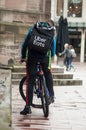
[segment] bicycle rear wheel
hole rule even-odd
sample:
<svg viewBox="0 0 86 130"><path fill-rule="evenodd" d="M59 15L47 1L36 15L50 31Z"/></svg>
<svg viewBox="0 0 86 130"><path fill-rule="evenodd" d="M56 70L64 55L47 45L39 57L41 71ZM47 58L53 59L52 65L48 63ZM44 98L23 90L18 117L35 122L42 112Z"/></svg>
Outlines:
<svg viewBox="0 0 86 130"><path fill-rule="evenodd" d="M19 91L22 98L26 103L26 76L22 78L19 85ZM32 107L37 108L42 108L42 105L40 101L42 99L38 98L38 94L40 94L36 92L36 86L37 84L34 85L33 96L33 100ZM37 80L36 82L38 82Z"/></svg>
<svg viewBox="0 0 86 130"><path fill-rule="evenodd" d="M35 108L42 108L43 109L44 117L48 117L49 113L48 97L49 96L47 90L46 83L44 77L43 77L42 81L40 78L40 88L41 86L40 90L41 88L41 93L40 98L37 98L37 94L33 94L33 102L32 106ZM26 75L25 78L24 76L20 82L19 87L19 91L21 96L24 101L26 101L26 81L25 83L26 79ZM40 101L41 98L41 103Z"/></svg>

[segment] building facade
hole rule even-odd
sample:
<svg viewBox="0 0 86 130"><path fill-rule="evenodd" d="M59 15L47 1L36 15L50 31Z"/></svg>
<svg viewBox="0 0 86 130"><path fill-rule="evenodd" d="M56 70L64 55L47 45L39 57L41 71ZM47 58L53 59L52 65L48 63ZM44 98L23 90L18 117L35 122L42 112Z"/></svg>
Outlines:
<svg viewBox="0 0 86 130"><path fill-rule="evenodd" d="M34 22L38 21L44 21L50 18L53 19L57 27L57 33L58 31L58 21L61 15L68 20L68 28L69 32L70 44L72 44L76 50L78 59L78 61L82 62L86 62L86 16L85 11L86 13L86 6L85 8L86 2L86 0L19 0L15 1L9 0L0 0L0 60L0 64L9 64L15 61L19 60L20 56L21 57L20 53L21 49L21 43L22 43L29 28L29 27L33 26Z"/></svg>
<svg viewBox="0 0 86 130"><path fill-rule="evenodd" d="M68 24L69 36L70 40L70 44L72 44L76 50L78 58L78 61L82 62L86 62L86 0L51 0L51 18L56 22L56 26L58 26L58 22L59 18L61 15L65 18L67 18Z"/></svg>
<svg viewBox="0 0 86 130"><path fill-rule="evenodd" d="M34 22L39 21L44 21L50 18L50 13L51 1L49 0L14 0L16 1L10 0L0 0L0 60L0 64L10 64L15 61L19 60L21 56L20 54L21 48L21 43L22 43L24 39L26 34L27 34L29 27L33 26Z"/></svg>

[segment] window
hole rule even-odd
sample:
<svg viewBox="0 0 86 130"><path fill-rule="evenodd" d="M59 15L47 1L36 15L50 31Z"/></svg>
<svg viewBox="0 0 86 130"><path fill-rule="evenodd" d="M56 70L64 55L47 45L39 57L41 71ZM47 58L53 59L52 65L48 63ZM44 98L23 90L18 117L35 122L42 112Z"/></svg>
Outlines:
<svg viewBox="0 0 86 130"><path fill-rule="evenodd" d="M68 0L68 14L67 12L68 17L82 17L82 0Z"/></svg>
<svg viewBox="0 0 86 130"><path fill-rule="evenodd" d="M63 8L64 0L57 0L57 15L60 16L63 14Z"/></svg>

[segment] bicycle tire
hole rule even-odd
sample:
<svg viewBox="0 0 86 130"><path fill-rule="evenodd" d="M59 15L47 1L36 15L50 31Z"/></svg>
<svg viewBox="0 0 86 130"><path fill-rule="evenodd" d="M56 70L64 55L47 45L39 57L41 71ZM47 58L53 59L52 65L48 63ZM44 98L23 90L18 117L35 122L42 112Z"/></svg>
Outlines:
<svg viewBox="0 0 86 130"><path fill-rule="evenodd" d="M24 84L26 80L26 76L22 78L19 85L19 92L23 100L26 102L26 91L24 94ZM37 108L42 108L42 103L41 105L32 103L32 107Z"/></svg>
<svg viewBox="0 0 86 130"><path fill-rule="evenodd" d="M49 94L48 96L46 85L45 79L44 76L41 83L41 87L43 87L44 91L44 94L42 91L41 99L42 105L44 116L44 117L48 117L49 113L49 109L48 98ZM42 86L42 85L43 85L44 86Z"/></svg>
<svg viewBox="0 0 86 130"><path fill-rule="evenodd" d="M19 85L19 91L21 96L24 101L26 101L26 97L23 90L25 88L23 88L25 80L26 80L26 76L22 78Z"/></svg>
<svg viewBox="0 0 86 130"><path fill-rule="evenodd" d="M44 77L43 76L42 83L40 78L41 85L40 83L41 87L45 88L44 89L44 93L41 94L41 105L33 104L31 105L35 108L42 108L43 109L44 117L48 117L49 113L49 109L48 100L48 96L46 88L46 85ZM26 96L24 92L24 84L26 80L26 76L22 78L19 85L19 91L22 98L26 103Z"/></svg>

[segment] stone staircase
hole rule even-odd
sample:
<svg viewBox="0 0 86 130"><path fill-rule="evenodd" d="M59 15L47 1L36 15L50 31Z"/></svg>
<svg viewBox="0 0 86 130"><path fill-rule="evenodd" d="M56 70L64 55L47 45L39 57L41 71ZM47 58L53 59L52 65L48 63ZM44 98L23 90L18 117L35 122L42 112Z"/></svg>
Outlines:
<svg viewBox="0 0 86 130"><path fill-rule="evenodd" d="M53 81L55 87L56 86L65 86L78 85L82 85L82 80L78 79L74 79L74 77L72 73L71 74L67 73L64 73L64 68L59 66L55 67L57 66L52 66ZM18 65L19 66L15 65L14 66L12 70L12 84L15 85L19 84L20 81L23 76L25 76L25 66L23 65L20 66Z"/></svg>

